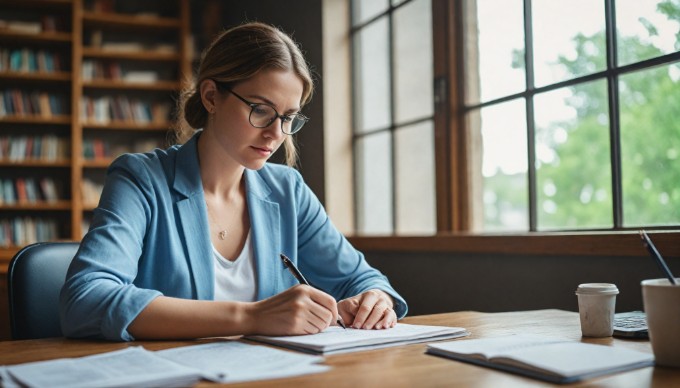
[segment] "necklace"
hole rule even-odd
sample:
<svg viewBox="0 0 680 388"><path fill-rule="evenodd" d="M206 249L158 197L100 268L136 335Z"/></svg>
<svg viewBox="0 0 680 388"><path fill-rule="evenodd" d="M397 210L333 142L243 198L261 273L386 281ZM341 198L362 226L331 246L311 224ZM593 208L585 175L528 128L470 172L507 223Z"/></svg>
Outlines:
<svg viewBox="0 0 680 388"><path fill-rule="evenodd" d="M218 230L217 234L219 239L224 241L228 233L226 228L225 228L220 224L216 221L208 205L207 200L206 203L206 207L211 220L212 220L213 224L217 226L219 230Z"/></svg>

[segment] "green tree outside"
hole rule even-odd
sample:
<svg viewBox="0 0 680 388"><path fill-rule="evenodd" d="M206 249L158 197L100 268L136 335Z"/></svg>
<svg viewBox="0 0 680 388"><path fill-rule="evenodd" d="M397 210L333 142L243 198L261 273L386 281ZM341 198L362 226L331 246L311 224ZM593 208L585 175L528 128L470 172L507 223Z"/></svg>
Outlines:
<svg viewBox="0 0 680 388"><path fill-rule="evenodd" d="M676 225L680 223L680 116L680 64L674 63L623 75L619 78L622 182L624 226L661 225ZM564 102L575 110L577 118L564 122L553 122L547 127L536 129L536 141L552 149L555 155L552 161L540 163L537 167L537 217L539 230L605 228L613 226L612 187L607 81L602 79L570 87L571 96ZM485 229L504 229L503 213L509 210L527 209L527 204L521 202L525 195L517 195L517 182L523 181L526 193L526 175L504 176L499 171L496 176L484 178L485 192L493 192L493 201L485 201ZM578 54L574 61L561 56L557 63L573 75L586 74L605 67L605 33L602 31L591 36L577 35L572 39ZM661 50L635 37L619 37L620 41L618 54L621 63L632 63L641 58L653 58L664 54ZM668 18L680 24L680 0L668 0L659 4L658 10ZM566 141L554 142L555 131L566 131ZM656 33L655 27L646 21L645 26L650 36ZM675 40L680 43L680 31ZM521 66L523 61L517 60L516 64Z"/></svg>

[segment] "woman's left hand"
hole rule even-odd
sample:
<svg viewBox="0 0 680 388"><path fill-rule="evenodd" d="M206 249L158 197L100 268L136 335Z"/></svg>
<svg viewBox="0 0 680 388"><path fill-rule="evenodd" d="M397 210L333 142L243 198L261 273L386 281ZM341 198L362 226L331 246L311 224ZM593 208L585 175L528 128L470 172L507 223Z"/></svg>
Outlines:
<svg viewBox="0 0 680 388"><path fill-rule="evenodd" d="M374 289L343 300L338 303L338 310L344 321L350 327L361 329L384 329L394 327L397 322L397 316L393 309L394 305L392 297L383 291Z"/></svg>

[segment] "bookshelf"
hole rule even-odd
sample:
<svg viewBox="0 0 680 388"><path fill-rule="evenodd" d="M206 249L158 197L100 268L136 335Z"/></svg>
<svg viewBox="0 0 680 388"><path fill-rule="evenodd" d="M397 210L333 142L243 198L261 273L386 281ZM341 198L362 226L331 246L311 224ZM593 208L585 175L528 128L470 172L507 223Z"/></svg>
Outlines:
<svg viewBox="0 0 680 388"><path fill-rule="evenodd" d="M189 0L153 0L141 2L134 0L0 0L0 273L4 272L11 257L23 246L35 241L52 240L79 240L87 227L104 181L106 169L116 156L125 152L140 152L167 146L175 102L185 80L191 77Z"/></svg>

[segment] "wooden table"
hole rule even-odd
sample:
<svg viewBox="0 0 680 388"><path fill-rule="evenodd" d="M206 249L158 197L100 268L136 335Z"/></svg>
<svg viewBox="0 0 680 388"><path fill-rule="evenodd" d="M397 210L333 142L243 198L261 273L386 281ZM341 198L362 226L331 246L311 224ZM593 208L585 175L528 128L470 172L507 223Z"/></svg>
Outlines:
<svg viewBox="0 0 680 388"><path fill-rule="evenodd" d="M425 354L425 344L414 344L405 346L353 353L327 356L325 363L333 367L329 372L292 378L237 384L233 386L266 387L336 387L425 387L448 386L477 387L527 387L554 386L547 383L511 374ZM410 317L401 321L405 323L464 327L471 332L470 338L480 338L515 333L543 334L586 342L628 348L651 353L650 342L642 340L625 340L613 338L581 339L578 313L556 310L540 310L536 311L500 313L462 312ZM157 350L173 347L190 345L211 341L207 339L196 341L141 341L134 343L116 343L100 341L71 340L60 338L50 339L0 342L0 365L67 357L76 357L124 348L133 345L141 345L150 350ZM680 387L680 369L648 367L619 374L592 379L580 384L573 384L568 386L629 387ZM212 383L200 382L197 387L216 386Z"/></svg>

